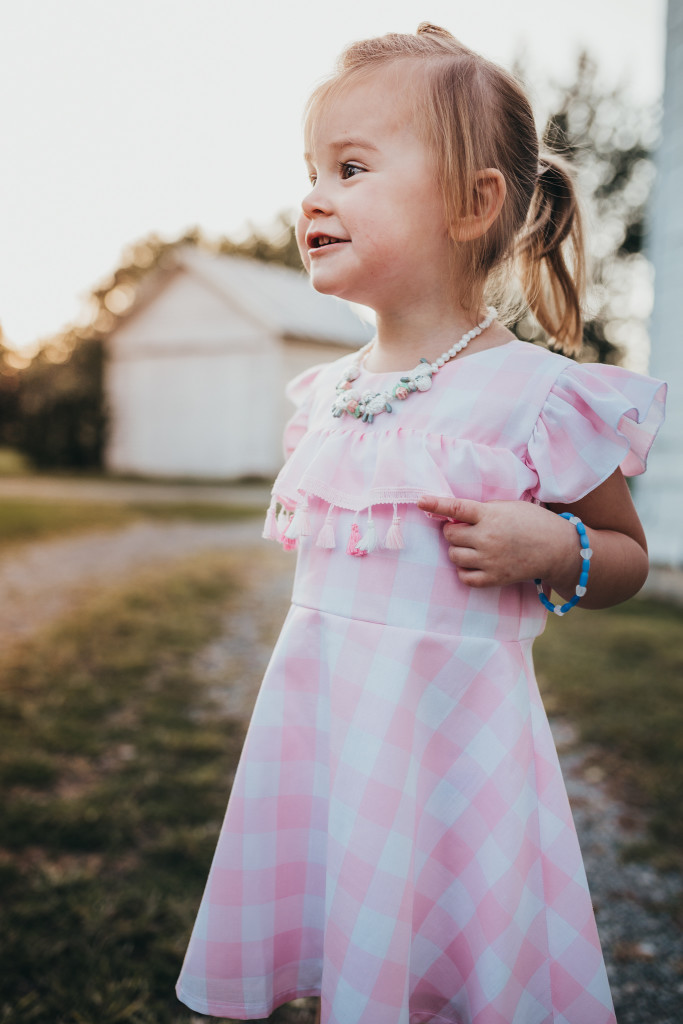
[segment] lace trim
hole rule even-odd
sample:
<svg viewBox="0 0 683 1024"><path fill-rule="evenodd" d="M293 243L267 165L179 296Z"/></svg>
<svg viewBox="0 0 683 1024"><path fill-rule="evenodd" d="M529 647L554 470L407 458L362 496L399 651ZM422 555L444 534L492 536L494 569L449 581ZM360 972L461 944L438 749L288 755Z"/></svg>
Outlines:
<svg viewBox="0 0 683 1024"><path fill-rule="evenodd" d="M273 489L272 494L277 500L288 506L298 503L303 495L318 497L329 505L333 505L346 511L359 512L375 505L392 504L416 504L420 496L426 493L424 488L371 488L359 497L350 496L326 481L311 479L307 479L305 489L298 488L295 495L288 492L279 492L277 488ZM442 494L436 496L452 498L453 494Z"/></svg>

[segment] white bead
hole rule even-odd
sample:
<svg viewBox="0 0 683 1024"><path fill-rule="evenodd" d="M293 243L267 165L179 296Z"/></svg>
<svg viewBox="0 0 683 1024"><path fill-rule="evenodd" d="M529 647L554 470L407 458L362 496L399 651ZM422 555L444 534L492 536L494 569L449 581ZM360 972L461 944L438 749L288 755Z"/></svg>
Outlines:
<svg viewBox="0 0 683 1024"><path fill-rule="evenodd" d="M576 526L580 521L577 517L572 515L573 516L570 516L568 520L572 525Z"/></svg>
<svg viewBox="0 0 683 1024"><path fill-rule="evenodd" d="M580 585L576 587L576 594L579 598L585 595L587 591L587 588Z"/></svg>
<svg viewBox="0 0 683 1024"><path fill-rule="evenodd" d="M559 604L556 604L553 609L554 614L558 615L559 616L563 616L565 613Z"/></svg>
<svg viewBox="0 0 683 1024"><path fill-rule="evenodd" d="M442 356L438 358L436 362L439 367L443 367L445 360L443 356Z"/></svg>
<svg viewBox="0 0 683 1024"><path fill-rule="evenodd" d="M580 553L582 558L585 559L590 560L593 554L593 550L589 547L587 548L581 548Z"/></svg>

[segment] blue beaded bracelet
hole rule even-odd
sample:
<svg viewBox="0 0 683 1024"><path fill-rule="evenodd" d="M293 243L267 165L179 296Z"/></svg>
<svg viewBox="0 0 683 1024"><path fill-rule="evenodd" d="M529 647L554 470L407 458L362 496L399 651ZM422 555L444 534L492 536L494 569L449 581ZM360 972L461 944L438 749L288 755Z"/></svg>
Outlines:
<svg viewBox="0 0 683 1024"><path fill-rule="evenodd" d="M574 607L585 594L590 567L590 562L593 552L590 546L585 526L579 518L569 513L559 514L575 526L579 537L581 547L582 567L579 583L572 598L562 605L552 603L544 593L541 579L534 580L541 603L551 612L559 616L563 615Z"/></svg>

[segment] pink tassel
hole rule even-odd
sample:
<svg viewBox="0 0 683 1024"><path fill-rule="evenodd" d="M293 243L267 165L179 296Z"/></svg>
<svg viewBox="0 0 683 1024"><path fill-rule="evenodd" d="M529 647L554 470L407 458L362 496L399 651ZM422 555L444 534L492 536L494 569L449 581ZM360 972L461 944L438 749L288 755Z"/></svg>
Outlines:
<svg viewBox="0 0 683 1024"><path fill-rule="evenodd" d="M332 521L332 513L335 507L334 505L330 505L323 525L317 537L316 546L321 548L332 549L336 548L336 542L334 533L334 529Z"/></svg>
<svg viewBox="0 0 683 1024"><path fill-rule="evenodd" d="M295 539L310 535L311 530L309 516L308 500L305 494L298 506L286 531L286 537L290 539Z"/></svg>
<svg viewBox="0 0 683 1024"><path fill-rule="evenodd" d="M357 546L357 553L368 554L375 550L377 546L377 539L375 525L372 516L372 506L370 506L368 512L368 520L366 530Z"/></svg>
<svg viewBox="0 0 683 1024"><path fill-rule="evenodd" d="M262 535L263 539L280 540L280 533L278 528L278 524L275 511L276 505L275 499L273 499L268 509Z"/></svg>
<svg viewBox="0 0 683 1024"><path fill-rule="evenodd" d="M359 557L365 556L367 552L358 550L358 545L360 538L360 531L357 523L354 519L351 530L347 550L347 554Z"/></svg>
<svg viewBox="0 0 683 1024"><path fill-rule="evenodd" d="M388 531L384 541L384 548L390 550L400 550L404 548L404 542L401 529L401 520L398 514L397 503L393 504L393 515L392 524Z"/></svg>
<svg viewBox="0 0 683 1024"><path fill-rule="evenodd" d="M298 540L295 538L290 538L285 535L282 539L282 546L284 550L288 551L292 550L296 548L298 544Z"/></svg>

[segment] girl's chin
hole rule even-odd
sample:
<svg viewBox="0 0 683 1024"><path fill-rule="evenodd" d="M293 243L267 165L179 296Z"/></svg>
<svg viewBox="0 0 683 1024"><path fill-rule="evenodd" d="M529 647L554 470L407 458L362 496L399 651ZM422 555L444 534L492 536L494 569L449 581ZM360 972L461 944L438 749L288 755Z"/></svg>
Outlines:
<svg viewBox="0 0 683 1024"><path fill-rule="evenodd" d="M315 267L309 271L312 287L321 294L330 294L342 298L348 299L345 286L338 276L324 273L317 273Z"/></svg>

